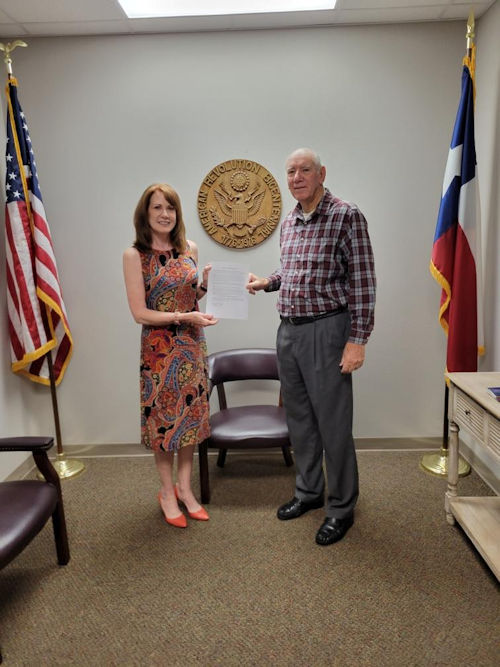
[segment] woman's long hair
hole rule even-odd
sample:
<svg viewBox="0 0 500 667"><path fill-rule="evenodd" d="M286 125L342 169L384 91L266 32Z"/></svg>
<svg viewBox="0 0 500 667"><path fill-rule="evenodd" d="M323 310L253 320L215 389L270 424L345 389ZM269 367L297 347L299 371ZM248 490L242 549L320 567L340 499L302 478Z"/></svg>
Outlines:
<svg viewBox="0 0 500 667"><path fill-rule="evenodd" d="M133 246L140 251L145 252L151 250L152 242L152 234L149 222L149 216L148 211L151 198L154 192L158 191L162 193L169 204L175 208L176 214L176 225L170 233L170 239L175 250L181 254L185 252L187 247L185 226L183 220L181 204L179 196L175 190L168 184L157 183L149 186L142 194L136 207L134 214L134 225L136 232L136 237Z"/></svg>

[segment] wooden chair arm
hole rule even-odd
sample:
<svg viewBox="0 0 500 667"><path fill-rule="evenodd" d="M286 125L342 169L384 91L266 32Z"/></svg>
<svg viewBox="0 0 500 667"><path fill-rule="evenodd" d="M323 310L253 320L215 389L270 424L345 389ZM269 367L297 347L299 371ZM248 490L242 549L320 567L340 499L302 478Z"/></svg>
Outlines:
<svg viewBox="0 0 500 667"><path fill-rule="evenodd" d="M30 451L32 454L38 469L42 474L46 481L51 482L58 490L60 495L60 481L57 472L51 463L47 455L47 451L54 445L54 437L29 437L0 438L0 451Z"/></svg>
<svg viewBox="0 0 500 667"><path fill-rule="evenodd" d="M0 438L0 451L29 451L33 452L40 451L46 451L52 447L54 442L54 437L36 437L38 436L31 437L27 437L20 437Z"/></svg>

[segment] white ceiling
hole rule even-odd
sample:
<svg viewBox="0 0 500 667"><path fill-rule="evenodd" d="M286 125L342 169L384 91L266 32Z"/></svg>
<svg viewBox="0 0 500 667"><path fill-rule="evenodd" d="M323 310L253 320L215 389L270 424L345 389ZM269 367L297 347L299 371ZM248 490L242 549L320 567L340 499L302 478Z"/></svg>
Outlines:
<svg viewBox="0 0 500 667"><path fill-rule="evenodd" d="M326 11L226 16L161 18L149 19L127 19L117 0L0 0L0 39L22 38L30 36L58 36L128 34L275 28L345 24L402 23L424 21L466 20L472 8L476 20L497 0L471 0L467 3L460 0L338 0L335 9Z"/></svg>

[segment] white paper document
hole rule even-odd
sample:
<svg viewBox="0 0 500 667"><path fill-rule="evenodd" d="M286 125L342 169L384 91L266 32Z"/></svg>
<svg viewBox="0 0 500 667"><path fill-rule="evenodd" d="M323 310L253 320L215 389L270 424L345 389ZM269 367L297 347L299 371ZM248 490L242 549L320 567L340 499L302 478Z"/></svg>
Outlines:
<svg viewBox="0 0 500 667"><path fill-rule="evenodd" d="M211 263L212 267L208 277L208 286L206 312L222 319L248 319L248 292L245 287L248 282L249 273L248 268L237 264L216 261Z"/></svg>

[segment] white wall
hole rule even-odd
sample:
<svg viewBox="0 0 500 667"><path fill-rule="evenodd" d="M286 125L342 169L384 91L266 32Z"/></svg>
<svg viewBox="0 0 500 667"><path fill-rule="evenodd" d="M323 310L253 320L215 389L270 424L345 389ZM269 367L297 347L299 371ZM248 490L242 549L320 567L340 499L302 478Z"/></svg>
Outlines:
<svg viewBox="0 0 500 667"><path fill-rule="evenodd" d="M500 3L496 2L480 21L477 33L477 88L478 92L476 102L476 145L479 173L479 182L482 212L485 298L486 308L485 335L488 346L488 352L479 370L500 370L500 176L500 49L498 45L500 30Z"/></svg>
<svg viewBox="0 0 500 667"><path fill-rule="evenodd" d="M445 340L437 321L439 288L429 275L428 266L450 137L459 97L465 26L460 23L421 24L215 33L28 40L29 49L16 49L14 63L21 103L27 116L75 345L74 356L58 392L63 440L66 444L130 443L139 441L138 398L139 329L128 312L121 271L121 254L133 239L132 212L142 190L153 181L168 181L180 192L190 237L198 243L202 263L224 259L243 262L254 272L266 275L278 264L278 232L255 249L236 251L219 246L204 232L196 213L196 194L204 176L217 163L242 156L263 164L281 184L285 212L293 205L284 179L284 160L289 152L302 144L317 148L327 167L327 186L339 195L357 203L367 216L374 249L379 286L375 329L367 349L366 365L355 376L355 437L436 437L442 432ZM11 413L2 424L3 433L54 433L49 391L9 373L6 331L0 333L4 374L0 381L0 406ZM276 295L258 295L251 299L249 322L225 321L206 332L210 350L252 345L273 347L278 320L275 308ZM478 108L483 98L489 129L478 126L479 146L490 143L499 109L498 94L481 97L481 56L497 71L498 6L479 20L478 35L485 34L483 50L478 52ZM493 179L498 179L498 158L491 146L489 164L480 164L480 177L490 172L483 186L493 230L499 215ZM484 369L498 367L498 343L488 341L491 352ZM496 272L497 285L489 289L491 303L498 293L498 255L490 255L490 270ZM486 332L498 334L498 312ZM3 272L0 296L4 304Z"/></svg>
<svg viewBox="0 0 500 667"><path fill-rule="evenodd" d="M484 264L483 268L485 296L485 338L488 352L479 364L479 370L500 370L500 364L500 218L500 86L500 50L498 46L498 37L500 33L500 3L496 2L481 20L476 34L477 52L477 94L475 114L476 132L476 147L479 175L479 181L482 215L482 228ZM460 436L466 441L472 452L500 477L500 466L490 453L481 448L463 432Z"/></svg>

